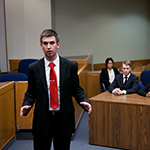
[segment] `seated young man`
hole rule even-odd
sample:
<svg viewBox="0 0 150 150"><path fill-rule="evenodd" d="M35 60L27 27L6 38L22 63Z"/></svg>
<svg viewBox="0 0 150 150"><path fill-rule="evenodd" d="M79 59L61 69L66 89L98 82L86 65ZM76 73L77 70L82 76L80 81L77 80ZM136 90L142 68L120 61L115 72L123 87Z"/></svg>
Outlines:
<svg viewBox="0 0 150 150"><path fill-rule="evenodd" d="M140 90L138 92L139 95L145 96L149 98L150 98L150 83L144 87Z"/></svg>
<svg viewBox="0 0 150 150"><path fill-rule="evenodd" d="M118 74L115 78L115 79L112 84L108 87L109 92L114 94L117 95L127 94L136 93L138 89L138 77L132 74L131 72L132 66L130 61L128 60L126 60L122 62L122 69L123 73L122 74Z"/></svg>

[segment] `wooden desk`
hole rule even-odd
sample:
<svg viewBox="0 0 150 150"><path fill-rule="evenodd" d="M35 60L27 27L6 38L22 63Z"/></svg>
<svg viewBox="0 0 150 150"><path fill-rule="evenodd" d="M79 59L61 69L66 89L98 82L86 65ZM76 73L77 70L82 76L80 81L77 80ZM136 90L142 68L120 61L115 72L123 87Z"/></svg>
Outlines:
<svg viewBox="0 0 150 150"><path fill-rule="evenodd" d="M14 102L14 82L4 82L0 83L0 149L4 148L4 147L11 139L15 138L15 119Z"/></svg>
<svg viewBox="0 0 150 150"><path fill-rule="evenodd" d="M123 95L119 96L112 94L107 91L94 97L90 99L90 103L92 104L93 110L91 114L89 116L89 143L91 144L100 145L119 148L137 150L149 150L150 148L150 98L143 97L136 94Z"/></svg>

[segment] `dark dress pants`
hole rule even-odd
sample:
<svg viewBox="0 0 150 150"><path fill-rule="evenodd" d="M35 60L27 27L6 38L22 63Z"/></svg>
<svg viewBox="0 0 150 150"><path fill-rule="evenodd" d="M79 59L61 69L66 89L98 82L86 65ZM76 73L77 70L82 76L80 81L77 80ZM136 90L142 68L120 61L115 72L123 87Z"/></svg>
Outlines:
<svg viewBox="0 0 150 150"><path fill-rule="evenodd" d="M34 150L50 150L52 141L52 137L53 139L54 150L70 150L70 147L71 135L68 137L65 136L62 132L60 124L60 112L54 112L56 113L50 112L50 119L52 123L49 132L46 137L42 138L44 137L38 137L34 136Z"/></svg>

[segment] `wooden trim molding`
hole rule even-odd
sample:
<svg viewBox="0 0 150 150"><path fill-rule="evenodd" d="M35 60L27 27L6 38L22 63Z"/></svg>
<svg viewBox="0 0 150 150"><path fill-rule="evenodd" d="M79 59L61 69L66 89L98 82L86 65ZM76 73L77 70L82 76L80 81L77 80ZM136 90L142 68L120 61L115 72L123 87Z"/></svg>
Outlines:
<svg viewBox="0 0 150 150"><path fill-rule="evenodd" d="M146 65L150 63L150 59L143 59L141 60L130 60L132 64L136 62L140 62L142 65ZM94 64L94 71L99 70L100 70L106 67L105 63L96 63L98 64ZM115 68L120 68L120 67L122 63L122 61L118 61L120 62L115 62L114 65Z"/></svg>

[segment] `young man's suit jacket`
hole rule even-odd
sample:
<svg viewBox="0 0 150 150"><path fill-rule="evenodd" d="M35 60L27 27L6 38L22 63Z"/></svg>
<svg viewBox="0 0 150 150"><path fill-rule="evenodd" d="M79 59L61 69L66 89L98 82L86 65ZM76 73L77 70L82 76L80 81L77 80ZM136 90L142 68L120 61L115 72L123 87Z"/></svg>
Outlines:
<svg viewBox="0 0 150 150"><path fill-rule="evenodd" d="M132 74L130 76L127 82L125 87L124 88L123 79L123 74L118 74L115 78L113 82L108 88L109 92L113 93L111 92L116 88L120 88L120 90L126 90L127 94L136 93L137 93L138 87L138 77Z"/></svg>
<svg viewBox="0 0 150 150"><path fill-rule="evenodd" d="M44 136L48 133L51 122L49 118L49 99L48 95L47 84L45 75L44 58L42 58L42 59L34 63L29 66L28 87L26 94L25 92L25 97L23 102L23 106L28 105L34 106L33 105L35 101L35 106L33 122L33 127L32 132L34 136L40 136L40 137ZM78 104L83 101L88 102L88 99L87 99L83 89L80 87L77 73L78 67L77 63L61 57L59 55L60 59L60 111L61 125L60 123L63 132L66 136L70 136L75 130L75 120L74 111L75 111L72 100L72 96L74 96Z"/></svg>

